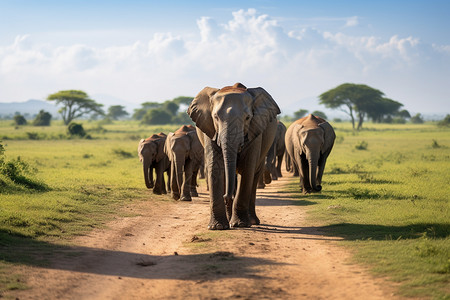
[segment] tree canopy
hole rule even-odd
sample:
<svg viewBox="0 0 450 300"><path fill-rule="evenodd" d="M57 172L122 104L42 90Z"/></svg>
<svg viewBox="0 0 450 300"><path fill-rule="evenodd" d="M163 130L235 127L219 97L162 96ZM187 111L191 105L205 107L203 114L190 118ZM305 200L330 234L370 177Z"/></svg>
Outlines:
<svg viewBox="0 0 450 300"><path fill-rule="evenodd" d="M395 115L398 111L402 104L396 101L383 97L384 93L367 85L361 84L344 83L324 93L319 96L320 104L324 104L328 108L336 109L338 108L350 116L353 128L355 128L355 119L358 118L358 124L357 129L361 128L365 117L369 117L375 121L380 121L384 116Z"/></svg>
<svg viewBox="0 0 450 300"><path fill-rule="evenodd" d="M167 100L162 103L156 102L145 102L141 104L141 108L135 110L133 114L133 118L137 120L141 120L142 123L151 125L154 124L191 124L192 122L185 111L184 112L183 107L187 106L193 101L193 97L180 96L175 98L171 100Z"/></svg>
<svg viewBox="0 0 450 300"><path fill-rule="evenodd" d="M113 105L108 108L107 118L108 117L113 120L117 120L130 114L126 111L124 106L118 105Z"/></svg>
<svg viewBox="0 0 450 300"><path fill-rule="evenodd" d="M78 90L65 90L49 95L47 98L48 101L55 101L57 105L62 105L59 111L64 121L65 125L68 125L71 121L84 115L94 113L104 115L104 112L101 107L104 105L98 103L91 99L89 97L84 91Z"/></svg>

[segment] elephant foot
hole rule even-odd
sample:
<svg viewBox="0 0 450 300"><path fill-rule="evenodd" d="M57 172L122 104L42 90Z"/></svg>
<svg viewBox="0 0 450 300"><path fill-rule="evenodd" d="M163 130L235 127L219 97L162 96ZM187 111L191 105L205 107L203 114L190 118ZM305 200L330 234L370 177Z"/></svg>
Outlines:
<svg viewBox="0 0 450 300"><path fill-rule="evenodd" d="M183 198L182 196L180 200L183 201L192 201L192 198L189 196L183 196Z"/></svg>
<svg viewBox="0 0 450 300"><path fill-rule="evenodd" d="M179 200L180 199L180 195L176 194L172 194L172 198L175 200Z"/></svg>
<svg viewBox="0 0 450 300"><path fill-rule="evenodd" d="M260 223L260 222L259 218L255 215L249 215L250 221L251 224L254 225L259 225Z"/></svg>
<svg viewBox="0 0 450 300"><path fill-rule="evenodd" d="M198 197L198 192L196 190L192 190L191 192L191 196L196 197Z"/></svg>
<svg viewBox="0 0 450 300"><path fill-rule="evenodd" d="M163 193L159 190L155 190L154 188L153 193L157 195L161 195Z"/></svg>
<svg viewBox="0 0 450 300"><path fill-rule="evenodd" d="M250 220L242 220L238 218L232 217L231 221L230 222L230 227L235 228L247 228L252 226L252 224Z"/></svg>
<svg viewBox="0 0 450 300"><path fill-rule="evenodd" d="M210 222L209 226L208 224L208 229L211 230L226 230L230 228L229 224L227 222L223 223L216 221L212 221L214 222Z"/></svg>

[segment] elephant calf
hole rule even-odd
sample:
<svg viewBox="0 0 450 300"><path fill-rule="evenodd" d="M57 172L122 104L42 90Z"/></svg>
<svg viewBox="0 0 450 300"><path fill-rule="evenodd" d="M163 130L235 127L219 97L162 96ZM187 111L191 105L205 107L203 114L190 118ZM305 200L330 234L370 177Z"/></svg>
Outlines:
<svg viewBox="0 0 450 300"><path fill-rule="evenodd" d="M198 138L195 127L191 125L183 125L178 130L173 133L168 134L164 148L164 151L167 155L171 163L171 170L172 180L171 184L172 188L172 196L175 200L190 201L192 200L191 196L198 196L196 188L197 184L197 175L204 158L203 147Z"/></svg>
<svg viewBox="0 0 450 300"><path fill-rule="evenodd" d="M298 169L300 178L300 185L303 193L320 192L322 188L321 183L322 178L327 158L331 151L334 144L335 137L335 133L331 125L323 119L310 114L306 117L300 119L292 123L287 130L285 138L286 150L292 161L294 169Z"/></svg>
<svg viewBox="0 0 450 300"><path fill-rule="evenodd" d="M167 137L163 132L158 134L155 134L146 139L141 139L138 146L138 155L140 160L143 164L144 179L147 188L153 188L153 193L158 194L166 194L168 189L170 193L170 184L167 185L167 191L165 187L164 172L166 172L170 182L170 165L168 157L164 152L164 145ZM155 169L156 175L156 183L153 179L153 169Z"/></svg>

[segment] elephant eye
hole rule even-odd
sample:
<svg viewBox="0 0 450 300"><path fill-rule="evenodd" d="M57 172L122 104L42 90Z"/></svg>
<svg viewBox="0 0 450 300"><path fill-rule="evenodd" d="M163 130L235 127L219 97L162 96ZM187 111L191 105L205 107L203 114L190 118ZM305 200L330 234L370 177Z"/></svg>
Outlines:
<svg viewBox="0 0 450 300"><path fill-rule="evenodd" d="M250 119L250 115L247 115L246 117L246 121L248 121Z"/></svg>

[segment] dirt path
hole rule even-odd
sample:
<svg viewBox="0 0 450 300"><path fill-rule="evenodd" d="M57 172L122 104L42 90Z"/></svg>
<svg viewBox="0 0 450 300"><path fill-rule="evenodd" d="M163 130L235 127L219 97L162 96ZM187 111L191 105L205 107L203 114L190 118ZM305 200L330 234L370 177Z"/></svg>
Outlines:
<svg viewBox="0 0 450 300"><path fill-rule="evenodd" d="M379 279L372 278L359 266L348 264L349 254L342 248L333 244L335 238L323 236L305 222L305 207L292 205L292 200L287 193L278 193L288 181L293 179L288 175L272 183L263 190L258 190L257 212L263 224L251 228L222 231L208 231L206 227L209 220L209 202L207 192L201 186L200 196L191 203L170 201L149 201L127 208L133 212L139 212L139 216L118 219L110 223L107 229L95 230L87 236L75 239L75 246L59 253L50 268L27 267L31 289L24 291L16 291L12 296L22 299L394 299L391 290Z"/></svg>

